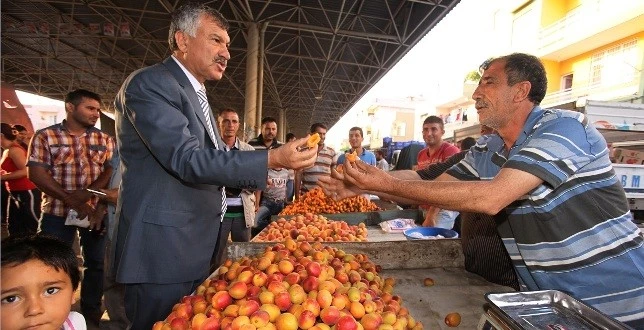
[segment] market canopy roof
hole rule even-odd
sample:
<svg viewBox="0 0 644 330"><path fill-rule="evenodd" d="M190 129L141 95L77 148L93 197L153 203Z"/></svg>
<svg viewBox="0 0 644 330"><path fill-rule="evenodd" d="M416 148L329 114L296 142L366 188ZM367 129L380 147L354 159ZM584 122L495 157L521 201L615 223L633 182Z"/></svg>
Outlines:
<svg viewBox="0 0 644 330"><path fill-rule="evenodd" d="M285 109L288 129L301 136L313 122L321 122L332 126L389 70L457 4L460 0L260 0L207 1L230 19L231 57L223 80L207 84L213 108L231 107L244 114L247 41L247 22L265 23L265 39L263 116L271 115L277 117L280 109ZM177 0L3 0L1 9L3 29L1 50L2 80L18 89L61 100L73 88L87 88L103 95L108 110L112 111L112 102L123 81L132 71L161 61L170 54L167 41L170 13L182 2Z"/></svg>

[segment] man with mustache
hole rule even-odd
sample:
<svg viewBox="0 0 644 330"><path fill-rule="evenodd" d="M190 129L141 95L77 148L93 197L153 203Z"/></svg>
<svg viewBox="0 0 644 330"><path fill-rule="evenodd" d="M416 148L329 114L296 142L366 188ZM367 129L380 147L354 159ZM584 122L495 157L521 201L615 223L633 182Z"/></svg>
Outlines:
<svg viewBox="0 0 644 330"><path fill-rule="evenodd" d="M644 329L644 242L641 232L633 222L623 187L616 177L610 161L606 141L582 113L568 111L543 109L539 105L546 93L547 81L545 68L537 57L518 52L488 61L482 65L482 76L473 95L481 123L495 129L497 134L482 136L461 162L433 181L423 181L413 172L400 179L360 162L345 165L343 178L335 172L336 178L321 178L321 184L326 191L340 198L368 191L397 201L425 203L448 209L497 215L502 220L497 223L497 229L514 264L522 289L533 290L560 290L637 329Z"/></svg>
<svg viewBox="0 0 644 330"><path fill-rule="evenodd" d="M315 160L315 150L301 151L297 148L306 144L306 137L276 149L257 151L226 151L206 96L205 80L221 80L230 57L229 48L228 21L217 11L204 3L190 2L178 8L172 15L168 39L173 54L161 63L135 71L125 81L115 100L118 147L121 158L122 181L117 206L117 231L113 245L112 271L116 273L116 281L125 284L125 309L132 329L150 329L155 321L163 320L182 296L190 294L209 274L210 261L216 246L221 222L226 211L226 187L249 190L265 189L268 168L280 167L297 169L311 167Z"/></svg>

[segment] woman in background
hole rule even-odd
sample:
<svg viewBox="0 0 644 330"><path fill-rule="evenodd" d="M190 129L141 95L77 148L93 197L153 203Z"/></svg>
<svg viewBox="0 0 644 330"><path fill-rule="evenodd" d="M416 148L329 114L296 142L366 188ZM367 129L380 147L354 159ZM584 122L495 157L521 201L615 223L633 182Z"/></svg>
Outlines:
<svg viewBox="0 0 644 330"><path fill-rule="evenodd" d="M27 150L18 143L17 136L13 129L9 124L1 123L1 145L4 151L0 163L1 173L1 179L5 184L8 191L8 230L10 236L21 236L34 234L37 233L40 214L41 193L36 187L27 177L26 161L27 159Z"/></svg>

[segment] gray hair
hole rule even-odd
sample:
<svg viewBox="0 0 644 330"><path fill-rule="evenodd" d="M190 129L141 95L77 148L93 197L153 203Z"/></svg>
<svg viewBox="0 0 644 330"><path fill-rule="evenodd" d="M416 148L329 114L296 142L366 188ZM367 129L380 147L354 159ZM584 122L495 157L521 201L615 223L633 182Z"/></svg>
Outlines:
<svg viewBox="0 0 644 330"><path fill-rule="evenodd" d="M230 27L229 23L221 13L215 9L203 3L190 2L183 5L173 12L169 31L168 40L171 51L177 50L178 46L175 37L175 33L178 31L182 31L192 37L196 36L199 20L203 14L204 15L210 16L222 29L227 31Z"/></svg>

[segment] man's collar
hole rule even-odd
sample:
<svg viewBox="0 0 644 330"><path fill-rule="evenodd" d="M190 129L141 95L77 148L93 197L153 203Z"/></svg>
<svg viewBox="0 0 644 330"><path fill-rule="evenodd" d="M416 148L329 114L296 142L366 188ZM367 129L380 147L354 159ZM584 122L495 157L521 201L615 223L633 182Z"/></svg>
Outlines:
<svg viewBox="0 0 644 330"><path fill-rule="evenodd" d="M519 145L524 143L527 138L534 130L535 126L538 122L543 116L545 110L538 106L534 106L528 116L520 134L514 144L515 145Z"/></svg>
<svg viewBox="0 0 644 330"><path fill-rule="evenodd" d="M70 131L67 126L67 120L65 119L63 119L61 123L58 124L59 128L60 129L64 131L70 132ZM97 129L93 126L85 129L85 132L88 132L92 130L93 129Z"/></svg>
<svg viewBox="0 0 644 330"><path fill-rule="evenodd" d="M176 55L171 55L172 58L178 65L188 78L195 91L199 91L204 85L199 82L193 74L189 71L185 67L175 56Z"/></svg>

